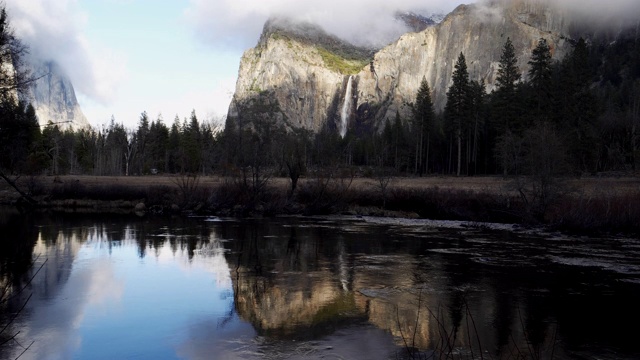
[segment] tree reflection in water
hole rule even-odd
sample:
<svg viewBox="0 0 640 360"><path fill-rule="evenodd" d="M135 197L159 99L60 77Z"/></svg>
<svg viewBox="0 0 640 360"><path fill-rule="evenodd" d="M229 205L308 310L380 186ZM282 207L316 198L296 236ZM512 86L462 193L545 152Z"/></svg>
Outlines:
<svg viewBox="0 0 640 360"><path fill-rule="evenodd" d="M233 239L228 257L236 264L234 283L236 308L240 316L253 324L261 335L283 339L313 339L354 323L370 323L395 335L397 346L435 351L444 356L479 358L484 354L493 358L563 358L585 353L608 353L614 349L635 352L623 331L611 336L617 320L599 317L600 322L590 324L580 331L571 324L591 315L589 310L578 312L563 299L570 295L578 303L593 302L610 313L619 294L632 292L632 299L638 300L638 286L613 280L612 275L593 268L578 268L550 262L543 253L549 245L544 238L473 230L459 231L427 230L421 234L403 235L401 229L370 227L349 223L315 223L310 220L293 224L259 222L221 228L227 238ZM612 312L618 316L629 316L638 319L638 310L629 306ZM608 345L593 348L589 342L593 334L581 340L587 329ZM591 296L603 286L613 293L611 297ZM476 235L491 244L478 245L471 241ZM578 334L576 338L564 331L571 328Z"/></svg>
<svg viewBox="0 0 640 360"><path fill-rule="evenodd" d="M28 218L22 217L17 212L0 212L0 350L7 344L15 339L19 331L12 326L30 299L31 295L26 287L31 283L33 277L29 274L34 265L32 258L33 249L37 240L38 232ZM26 352L29 345L21 345ZM41 265L35 271L39 272Z"/></svg>
<svg viewBox="0 0 640 360"><path fill-rule="evenodd" d="M3 288L18 289L33 274L32 265L35 254L49 259L42 276L30 287L38 306L60 296L77 264L80 249L89 245L115 253L134 243L137 258L145 264L165 258L168 250L174 262L184 257L187 269L209 260L230 284L220 295L224 306L217 318L199 320L178 352L188 358L219 351L220 346L231 352L241 336L244 359L261 354L268 358L280 354L323 357L327 348L343 357L364 358L367 350L389 357L518 358L541 358L587 356L608 356L613 352L631 357L637 355L634 336L618 327L618 320L640 321L638 280L631 270L640 268L637 243L611 242L571 238L550 240L537 236L469 229L405 228L398 226L374 226L363 222L312 218L207 222L202 219L159 219L99 218L79 215L28 217L0 212L0 233L7 241L0 242L0 269ZM604 255L592 255L595 262L610 258L627 270L627 274L595 267L570 265L572 257L599 247ZM3 315L15 310L18 303L2 303ZM193 294L175 294L189 307ZM241 326L241 321L251 324L252 330ZM17 332L11 328L3 336ZM176 286L167 281L162 286Z"/></svg>

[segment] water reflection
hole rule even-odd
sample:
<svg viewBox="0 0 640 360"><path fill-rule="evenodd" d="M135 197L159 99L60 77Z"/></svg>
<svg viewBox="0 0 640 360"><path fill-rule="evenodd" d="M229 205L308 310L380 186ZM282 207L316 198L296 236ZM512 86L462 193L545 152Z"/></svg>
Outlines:
<svg viewBox="0 0 640 360"><path fill-rule="evenodd" d="M207 322L214 322L219 327L232 328L240 322L233 313L233 299L229 269L224 254L224 247L210 230L205 234L172 226L170 231L158 231L154 224L143 223L129 224L107 222L87 225L61 226L55 221L40 220L32 248L33 256L37 260L32 269L41 268L18 302L7 305L9 313L17 311L28 293L32 295L25 309L6 332L8 336L19 335L0 349L3 358L15 358L28 343L35 341L21 359L122 358L136 356L147 358L179 357L179 353L189 353L195 338L193 329ZM224 335L207 339L214 342L216 338L224 339ZM11 272L5 272L4 281L11 276ZM251 334L250 329L244 329L242 333Z"/></svg>
<svg viewBox="0 0 640 360"><path fill-rule="evenodd" d="M634 357L637 353L634 342L618 324L623 318L640 320L639 312L633 302L640 299L637 287L623 284L631 278L618 272L604 272L594 267L575 267L560 263L547 238L470 230L443 231L425 229L420 235L404 236L403 229L371 227L356 223L303 221L292 226L278 224L246 223L220 228L223 237L231 239L229 262L235 265L234 283L236 308L240 316L253 324L259 334L273 338L302 340L319 338L353 323L371 324L391 334L399 347L429 349L457 357L479 357L483 354L495 358L566 358L596 355L605 358ZM606 253L608 258L624 256L628 261L634 245ZM637 259L617 264L625 270L638 266ZM584 247L583 240L566 239L558 243L572 242L575 248ZM563 258L575 256L575 251L561 253Z"/></svg>
<svg viewBox="0 0 640 360"><path fill-rule="evenodd" d="M1 283L14 296L27 284L25 291L2 303L3 315L15 313L31 294L27 307L2 335L5 340L19 332L17 338L0 347L0 359L16 358L32 340L34 344L20 359L162 358L299 359L336 357L358 359L409 357L414 351L458 358L573 358L577 357L632 358L637 356L634 333L623 331L622 318L631 323L640 320L638 279L640 274L637 240L554 238L468 229L462 230L370 225L362 222L325 219L298 219L208 222L201 219L148 219L135 221L129 218L58 215L26 217L0 211ZM0 324L9 323L5 315Z"/></svg>

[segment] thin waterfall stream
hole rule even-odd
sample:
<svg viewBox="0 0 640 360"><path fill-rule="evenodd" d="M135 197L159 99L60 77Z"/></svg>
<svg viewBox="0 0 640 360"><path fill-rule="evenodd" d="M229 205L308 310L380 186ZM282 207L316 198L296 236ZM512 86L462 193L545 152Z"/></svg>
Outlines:
<svg viewBox="0 0 640 360"><path fill-rule="evenodd" d="M341 112L340 135L343 139L346 135L348 127L348 123L351 112L352 104L353 100L352 91L352 84L353 76L349 76L346 88L344 101Z"/></svg>

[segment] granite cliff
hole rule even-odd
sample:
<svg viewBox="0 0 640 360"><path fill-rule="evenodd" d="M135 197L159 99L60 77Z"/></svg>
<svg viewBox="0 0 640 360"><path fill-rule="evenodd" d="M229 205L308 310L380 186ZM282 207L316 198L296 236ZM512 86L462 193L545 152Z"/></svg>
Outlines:
<svg viewBox="0 0 640 360"><path fill-rule="evenodd" d="M254 123L256 119L269 119L290 128L302 128L317 132L326 125L334 129L361 127L377 129L388 119L393 119L398 111L405 119L409 116L410 107L423 77L429 82L437 110L443 110L455 62L461 51L466 56L471 80L484 80L489 92L494 88L500 56L507 37L511 38L515 48L521 73L526 74L531 53L540 38L545 38L551 46L554 58L560 59L567 53L572 42L579 36L578 27L561 9L536 1L509 1L499 0L470 5L461 5L437 24L415 32L407 32L396 41L381 49L362 49L340 40L311 25L273 19L267 23L257 46L245 52L242 58L235 93L229 109L227 124L243 126Z"/></svg>
<svg viewBox="0 0 640 360"><path fill-rule="evenodd" d="M241 60L235 95L229 109L228 119L244 125L257 117L266 117L284 124L290 128L304 128L317 131L323 126L330 111L337 109L341 94L347 82L346 75L359 72L368 62L374 51L355 47L329 34L314 25L294 23L280 19L273 19L265 24L263 33L257 46L245 52Z"/></svg>
<svg viewBox="0 0 640 360"><path fill-rule="evenodd" d="M50 121L65 129L69 128L76 130L89 128L90 126L78 103L72 83L61 68L56 63L49 61L42 61L30 59L27 63L32 77L37 80L31 83L25 95L27 100L34 106L40 125L45 126Z"/></svg>

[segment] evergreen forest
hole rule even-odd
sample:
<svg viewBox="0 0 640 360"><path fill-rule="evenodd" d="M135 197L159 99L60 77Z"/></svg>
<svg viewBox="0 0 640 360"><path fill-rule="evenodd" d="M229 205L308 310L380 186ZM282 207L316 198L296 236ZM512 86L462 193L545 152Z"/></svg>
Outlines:
<svg viewBox="0 0 640 360"><path fill-rule="evenodd" d="M161 117L151 120L145 111L140 115L137 128L130 129L113 119L99 129L63 130L58 123L39 127L32 107L9 96L3 97L0 109L2 168L5 173L39 174L138 175L157 173L229 174L256 167L278 171L284 175L295 165L302 176L307 169L331 166L352 167L366 175L381 169L399 175L526 175L540 170L553 175L577 175L636 170L640 153L638 137L640 122L640 47L636 38L628 37L610 45L588 43L582 39L576 42L570 54L560 61L552 61L549 45L542 38L531 54L529 72L523 75L516 64L513 46L508 38L505 42L495 90L487 94L484 83L469 78L464 53L457 59L452 84L447 93L447 103L443 112L435 113L428 84L424 79L415 97L411 118L396 117L381 128L368 131L350 131L344 139L328 127L316 135L303 130L289 131L260 119L242 119L253 126L240 129L230 124L221 132L215 124L198 121L194 111L188 119L175 118L172 124L166 125Z"/></svg>

